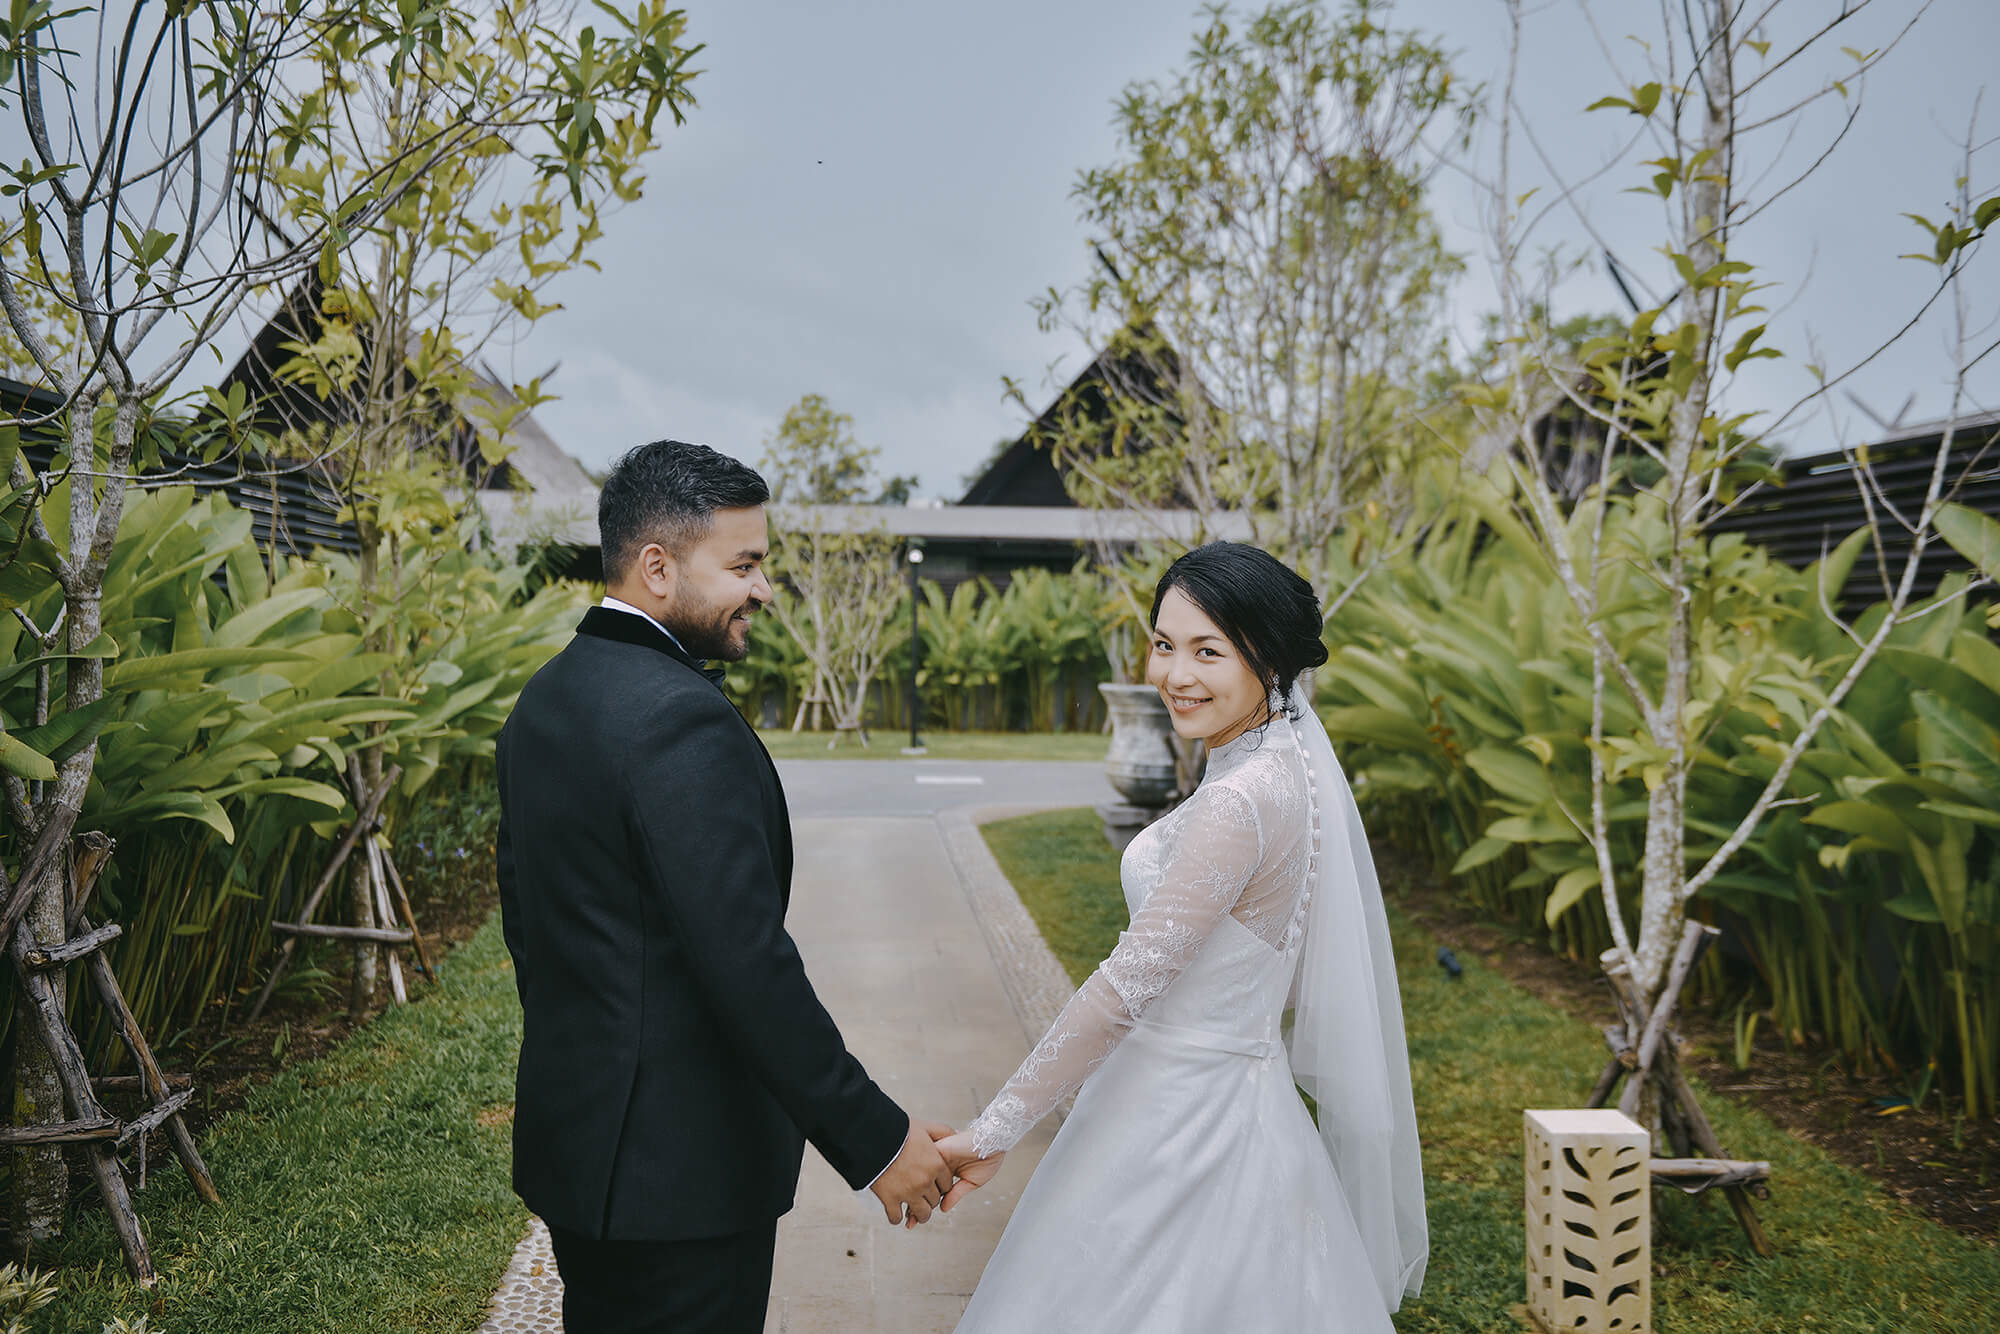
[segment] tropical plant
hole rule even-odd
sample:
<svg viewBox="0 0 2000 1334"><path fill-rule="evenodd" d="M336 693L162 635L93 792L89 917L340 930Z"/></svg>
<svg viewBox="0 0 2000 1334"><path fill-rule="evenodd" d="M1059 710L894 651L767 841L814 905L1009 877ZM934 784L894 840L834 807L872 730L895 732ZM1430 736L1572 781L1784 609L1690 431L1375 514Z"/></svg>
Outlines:
<svg viewBox="0 0 2000 1334"><path fill-rule="evenodd" d="M1778 1029L1796 1042L1819 1037L1856 1066L1901 1070L1914 1084L1936 1063L1973 1113L1995 1106L2000 959L1994 896L2000 875L2000 793L1991 763L2000 663L1957 577L1900 627L1785 778L1778 808L1743 845L1743 856L1690 901L1692 914L1730 926ZM1591 634L1534 542L1500 515L1445 526L1352 602L1328 630L1333 655L1319 682L1322 713L1375 819L1444 868L1486 912L1547 927L1556 949L1590 960L1613 941L1591 842L1592 749L1603 756L1604 835L1621 910L1637 910L1652 791L1669 765L1639 714L1614 694L1593 707ZM1783 763L1792 729L1826 703L1823 683L1860 654L1826 609L1848 583L1865 534L1857 534L1812 570L1792 571L1734 536L1695 548L1699 665L1692 678L1687 861L1711 858ZM1604 631L1657 670L1656 588L1632 566L1609 585ZM1643 495L1614 502L1603 517L1604 540L1615 549L1646 548L1664 538L1657 510ZM1890 614L1879 606L1860 619L1868 627Z"/></svg>
<svg viewBox="0 0 2000 1334"><path fill-rule="evenodd" d="M544 298L556 279L585 265L606 214L643 191L642 163L662 111L679 123L693 100L684 14L656 0L641 0L631 15L607 4L588 10L570 0L510 0L481 10L444 4L431 10L437 36L384 66L363 58L377 34L368 21L329 26L300 58L298 116L311 129L309 151L288 140L271 146L264 171L283 187L284 222L302 224L346 208L345 200L380 196L389 206L359 215L276 319L284 339L263 377L277 386L254 414L275 421L289 457L329 456L360 543L350 591L372 651L395 663L411 661L398 638L417 628L382 612L405 598L415 543L471 505L467 483L487 478L510 451L510 432L546 395L539 381L507 386L480 364L485 348L559 308ZM357 941L349 1008L358 1017L372 1001L377 947ZM347 885L352 923L372 923L372 889L358 858ZM375 785L389 760L383 747L368 747L361 756L362 782Z"/></svg>
<svg viewBox="0 0 2000 1334"><path fill-rule="evenodd" d="M368 744L386 745L407 776L385 810L388 837L396 840L442 788L477 781L491 755L492 738L528 676L559 647L580 609L581 596L562 584L518 597L526 572L465 551L450 532L439 537L455 554L423 566L433 577L409 585L383 614L405 627L404 661L391 665L365 650L364 626L347 605L353 562L279 561L268 571L245 512L176 486L146 494L132 506L108 564L105 585L106 635L119 646L102 701L86 718L100 749L81 819L120 844L97 891L124 934L116 949L121 982L143 1028L166 1045L253 982L270 944L270 921L297 908L353 807L340 779L349 756ZM32 641L16 620L0 623L0 710L10 721L31 715L39 692ZM118 1046L101 1016L85 1034L87 1050L108 1063L118 1059ZM53 588L28 605L31 619L59 594ZM19 834L10 827L0 846L18 854ZM383 694L385 676L400 688Z"/></svg>
<svg viewBox="0 0 2000 1334"><path fill-rule="evenodd" d="M1798 652L1760 622L1773 614L1732 569L1751 557L1709 534L1710 525L1747 489L1769 477L1763 437L1790 414L1762 423L1731 405L1731 387L1754 361L1777 356L1748 243L1750 221L1826 160L1816 148L1793 160L1793 137L1810 107L1854 100L1853 82L1884 57L1908 25L1893 19L1876 40L1858 35L1868 3L1850 6L1831 24L1778 2L1747 16L1735 0L1707 0L1645 14L1651 37L1632 47L1645 72L1624 76L1592 109L1636 119L1624 160L1591 172L1553 170L1549 203L1510 174L1523 7L1510 0L1513 27L1489 214L1504 356L1466 395L1483 430L1479 461L1492 465L1481 513L1506 541L1530 548L1558 577L1537 613L1552 619L1560 599L1590 649L1582 664L1544 657L1520 665L1569 717L1559 734L1534 732L1547 754L1507 753L1506 763L1539 762L1552 776L1519 798L1513 827L1563 898L1597 892L1610 934L1610 972L1641 1014L1657 1007L1690 905L1739 876L1762 882L1753 846L1793 805L1818 799L1800 766L1883 649L1931 605L1912 596L1918 566L1953 498L1952 431L1944 432L1923 502L1894 517L1915 539L1907 559L1890 561L1876 545L1882 605L1866 620L1828 626L1826 648ZM1673 268L1673 289L1569 362L1551 348L1544 301L1551 270L1527 261L1537 225L1554 213L1587 209L1591 182L1616 178L1659 200L1657 247ZM1969 133L1953 213L1943 224L1926 222L1937 281L1928 296L1959 312L1951 418L1959 416L1967 370L1979 358L1967 316L1966 268L2000 206L1973 193L1977 133ZM1545 430L1557 409L1587 424L1570 444L1597 466L1583 490L1560 490L1547 465ZM1831 599L1872 529L1823 563L1824 595ZM1853 472L1866 496L1880 495L1869 458L1857 452ZM1798 410L1816 404L1841 373L1824 371ZM1868 49L1831 51L1836 27ZM1557 775L1588 774L1584 790L1563 790ZM1883 326L1884 346L1907 328L1899 315ZM1745 793L1733 778L1754 771L1760 781ZM1536 664L1557 663L1565 675L1551 679ZM1755 157L1769 140L1776 160Z"/></svg>

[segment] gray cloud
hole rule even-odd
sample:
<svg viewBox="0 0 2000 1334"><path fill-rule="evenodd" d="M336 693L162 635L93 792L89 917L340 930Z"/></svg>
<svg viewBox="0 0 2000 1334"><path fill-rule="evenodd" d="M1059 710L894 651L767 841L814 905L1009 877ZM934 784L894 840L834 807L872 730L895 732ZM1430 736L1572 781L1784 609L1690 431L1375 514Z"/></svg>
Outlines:
<svg viewBox="0 0 2000 1334"><path fill-rule="evenodd" d="M1181 60L1195 23L1193 5L1152 0L1024 0L1004 7L882 3L826 5L740 0L690 11L691 35L708 43L690 124L665 134L644 200L612 218L597 256L603 272L577 275L555 294L566 304L510 354L517 377L563 363L544 422L569 449L596 467L639 440L680 434L754 460L787 405L812 391L853 415L862 440L882 447L885 470L921 474L924 493L956 497L960 477L1023 418L1001 395L1003 374L1040 388L1050 361L1076 366L1082 349L1037 329L1027 301L1041 288L1082 278L1088 258L1069 192L1078 169L1110 158L1112 99L1130 79L1168 75ZM1900 211L1936 211L1954 176L1949 128L1962 125L2000 31L1990 0L1940 0L1917 33L1871 81L1869 114L1827 171L1744 239L1791 305L1773 325L1791 358L1762 364L1737 391L1745 406L1771 408L1803 391L1808 331L1824 343L1830 366L1859 354L1869 335L1912 305L1919 266L1893 258L1916 238ZM1523 95L1552 153L1593 163L1625 127L1580 108L1616 86L1572 6L1554 3L1535 14ZM1469 79L1498 80L1502 6L1485 0L1406 0L1396 21L1442 31ZM1928 328L1855 381L1860 393L1888 413L1918 390L1917 416L1940 411L1938 329ZM1621 178L1599 190L1593 216L1630 262L1668 286L1653 245L1658 224ZM1477 250L1480 200L1463 182L1441 186L1437 202L1457 247ZM1580 273L1558 293L1567 309L1617 309L1618 299L1599 268ZM1492 299L1477 253L1457 303L1467 329ZM1613 42L1652 7L1593 6ZM1986 404L2000 406L2000 364L1981 377ZM1551 235L1581 245L1581 229L1565 221ZM1867 47L1883 22L1842 40ZM1825 425L1794 437L1802 448L1824 438Z"/></svg>

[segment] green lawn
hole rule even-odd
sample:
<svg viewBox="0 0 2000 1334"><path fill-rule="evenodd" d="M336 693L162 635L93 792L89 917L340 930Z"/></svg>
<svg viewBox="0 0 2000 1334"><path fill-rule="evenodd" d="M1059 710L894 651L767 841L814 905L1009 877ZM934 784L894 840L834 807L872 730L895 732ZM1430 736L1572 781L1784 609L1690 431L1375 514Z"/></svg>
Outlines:
<svg viewBox="0 0 2000 1334"><path fill-rule="evenodd" d="M1779 1256L1761 1261L1749 1252L1722 1201L1667 1192L1655 1197L1654 1318L1660 1334L1769 1334L1774 1331L1968 1332L1995 1329L2000 1296L2000 1249L1945 1229L1899 1206L1862 1177L1784 1133L1758 1113L1713 1095L1704 1099L1724 1143L1736 1156L1773 1162L1772 1199L1758 1207ZM1592 1027L1569 1018L1464 954L1465 977L1453 983L1435 963L1436 939L1391 908L1425 1160L1432 1257L1425 1292L1395 1318L1399 1331L1517 1331L1523 1327L1522 1108L1580 1105L1603 1060L1601 1039ZM1117 886L1117 860L1090 811L1060 811L985 825L987 840L1065 967L1078 978L1109 950L1126 919Z"/></svg>
<svg viewBox="0 0 2000 1334"><path fill-rule="evenodd" d="M509 1124L521 1019L497 916L442 964L443 982L410 1005L388 1012L322 1060L290 1068L211 1129L200 1146L225 1198L220 1207L201 1207L167 1153L154 1155L152 1183L136 1198L162 1282L150 1296L125 1279L118 1249L100 1213L88 1213L62 1250L64 1293L31 1328L97 1334L105 1319L146 1314L163 1334L306 1334L310 1331L470 1331L477 1326L528 1216L509 1188Z"/></svg>
<svg viewBox="0 0 2000 1334"><path fill-rule="evenodd" d="M1102 733L1051 733L939 732L922 734L928 758L955 761L1060 761L1103 762L1110 738ZM833 733L792 733L783 729L758 732L775 759L861 759L900 760L908 758L900 752L908 743L907 731L871 731L870 745L864 747L852 736L843 737L837 746L829 748Z"/></svg>

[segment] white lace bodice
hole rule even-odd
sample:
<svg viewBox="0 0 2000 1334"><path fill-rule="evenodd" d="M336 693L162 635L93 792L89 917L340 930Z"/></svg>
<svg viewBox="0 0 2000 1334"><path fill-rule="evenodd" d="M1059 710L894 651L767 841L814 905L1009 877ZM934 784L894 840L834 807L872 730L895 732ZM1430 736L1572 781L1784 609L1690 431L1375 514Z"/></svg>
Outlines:
<svg viewBox="0 0 2000 1334"><path fill-rule="evenodd" d="M1210 994L1173 1007L1176 1021L1199 1027L1232 1020L1272 1038L1304 924L1305 898L1314 868L1316 806L1293 724L1281 715L1266 727L1211 751L1205 778L1189 800L1134 838L1121 863L1121 883L1132 921L1112 953L1083 984L1005 1086L968 1129L980 1156L1010 1148L1106 1060L1122 1039L1194 963L1207 942L1232 920L1256 939L1230 977L1212 979ZM1282 980L1272 999L1244 987L1275 975Z"/></svg>

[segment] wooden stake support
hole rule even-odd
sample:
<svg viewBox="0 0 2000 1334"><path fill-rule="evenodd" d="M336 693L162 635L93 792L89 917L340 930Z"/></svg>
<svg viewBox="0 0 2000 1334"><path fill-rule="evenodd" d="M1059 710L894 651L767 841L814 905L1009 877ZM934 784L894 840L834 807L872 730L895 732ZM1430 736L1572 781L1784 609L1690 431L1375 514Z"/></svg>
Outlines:
<svg viewBox="0 0 2000 1334"><path fill-rule="evenodd" d="M143 1187L146 1134L163 1128L203 1202L219 1203L219 1194L181 1115L194 1094L183 1077L180 1092L169 1093L169 1078L162 1073L102 950L122 933L115 924L93 929L85 910L91 892L115 846L110 838L93 830L68 839L69 863L67 925L76 938L43 946L21 922L37 876L57 850L45 833L23 862L25 878L8 888L0 877L7 908L0 921L18 987L27 1003L20 1008L55 1064L70 1119L53 1125L0 1128L0 1144L15 1146L73 1143L83 1146L133 1277L144 1287L154 1286L156 1275L118 1155L127 1145L138 1143ZM92 1079L49 974L82 963L98 999L111 1014L120 1037L139 1068L138 1075ZM143 1091L152 1106L129 1122L110 1116L96 1099L98 1091L114 1088Z"/></svg>
<svg viewBox="0 0 2000 1334"><path fill-rule="evenodd" d="M1651 1159L1650 1174L1655 1181L1694 1195L1718 1186L1755 1252L1764 1258L1776 1254L1756 1214L1750 1197L1768 1198L1769 1163L1729 1159L1678 1064L1678 1036L1670 1024L1691 971L1721 932L1711 926L1690 920L1685 926L1657 1009L1648 1014L1630 976L1611 951L1603 960L1623 1022L1603 1029L1613 1054L1592 1090L1587 1107L1604 1107L1621 1079L1627 1080L1618 1107L1626 1116L1637 1118L1648 1087L1655 1095L1663 1131L1676 1156Z"/></svg>
<svg viewBox="0 0 2000 1334"><path fill-rule="evenodd" d="M376 818L382 804L403 773L401 766L391 766L372 793L364 790L358 764L350 761L349 783L357 811L356 819L345 831L294 923L272 923L273 931L287 935L266 982L249 1011L246 1022L253 1022L262 1014L278 984L293 962L299 936L357 939L382 944L403 943L400 936L394 941L383 940L377 933L383 929L372 921L344 927L320 926L310 920L364 834L369 837L371 853L366 855L371 881L377 873L374 865L372 836L380 826ZM399 982L399 974L391 974Z"/></svg>

